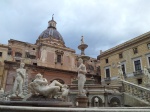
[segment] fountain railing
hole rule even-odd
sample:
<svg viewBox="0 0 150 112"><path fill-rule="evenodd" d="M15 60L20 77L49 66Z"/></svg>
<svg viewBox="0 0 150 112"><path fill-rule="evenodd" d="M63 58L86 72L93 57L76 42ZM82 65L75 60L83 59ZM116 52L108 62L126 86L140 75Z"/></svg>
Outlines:
<svg viewBox="0 0 150 112"><path fill-rule="evenodd" d="M150 89L137 85L130 82L129 82L122 80L123 85L124 89L124 92L127 93L132 96L144 101L148 103L150 103Z"/></svg>

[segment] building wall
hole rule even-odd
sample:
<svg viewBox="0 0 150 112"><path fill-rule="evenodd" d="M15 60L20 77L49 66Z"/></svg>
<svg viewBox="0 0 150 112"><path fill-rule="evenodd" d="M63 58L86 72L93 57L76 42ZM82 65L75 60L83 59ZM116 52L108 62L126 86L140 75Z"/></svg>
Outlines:
<svg viewBox="0 0 150 112"><path fill-rule="evenodd" d="M27 80L28 78L28 84L34 80L36 75L39 73L41 73L42 74L44 78L46 78L50 85L51 81L56 80L60 80L64 82L64 84L71 84L72 80L77 77L77 72L70 72L66 71L58 70L47 68L39 67L32 65L25 65L26 73L27 78L28 76ZM11 91L13 87L16 75L16 69L18 69L20 65L19 63L13 62L14 63L10 62L5 62L5 71L7 71L5 75L5 80L6 78L4 85L5 85L4 87L5 91Z"/></svg>
<svg viewBox="0 0 150 112"><path fill-rule="evenodd" d="M131 82L137 83L137 79L142 78L144 79L144 76L136 77L133 74L134 71L135 73L135 70L133 62L134 60L139 59L141 60L141 66L143 71L144 66L148 66L146 67L150 68L147 57L150 56L150 50L147 45L149 42L150 44L150 37L149 37L147 38L146 38L141 41L137 42L136 39L132 40L131 40L127 43L130 44L129 45L123 48L119 49L117 48L119 47L124 45L125 43L121 44L123 45L118 45L118 47L117 46L113 49L108 50L99 55L100 57L101 75L103 84L105 83L104 78L106 78L105 68L110 68L110 76L112 81L111 82L112 84L115 83L118 75L118 67L117 69L118 62L122 62L120 63L125 64L125 69L127 77L126 80L130 81ZM132 49L136 47L138 49L138 53L134 54ZM124 58L119 58L119 54L122 53L123 57ZM108 57L109 62L107 63L106 64L106 60ZM113 51L113 52L110 51L114 50ZM128 43L133 43L131 44ZM148 35L150 36L150 34Z"/></svg>
<svg viewBox="0 0 150 112"><path fill-rule="evenodd" d="M2 56L0 56L0 87L2 87L3 80L4 66L4 60L8 59L7 58L8 46L6 45L0 44L0 51L2 54Z"/></svg>

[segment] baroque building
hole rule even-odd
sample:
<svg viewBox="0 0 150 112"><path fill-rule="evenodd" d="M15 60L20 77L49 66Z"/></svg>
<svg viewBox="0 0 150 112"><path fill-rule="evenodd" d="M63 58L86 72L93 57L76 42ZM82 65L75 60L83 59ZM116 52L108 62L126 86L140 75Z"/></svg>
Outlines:
<svg viewBox="0 0 150 112"><path fill-rule="evenodd" d="M98 56L98 60L100 60L100 65L102 81L103 84L114 84L118 81L116 81L118 78L118 67L117 69L118 62L120 62L122 66L122 70L124 75L125 80L132 82L139 85L144 85L145 80L145 76L143 72L143 69L145 65L149 70L150 68L150 32L148 32L146 33L141 35L137 37L125 42L110 49L103 52L101 51L100 55Z"/></svg>
<svg viewBox="0 0 150 112"><path fill-rule="evenodd" d="M145 76L143 72L144 65L145 66L150 69L150 32L144 34L103 52L101 52L97 59L89 57L84 54L83 49L81 49L81 55L75 53L75 50L67 47L63 38L56 28L56 22L53 18L49 21L47 29L42 32L34 44L17 40L11 39L8 41L8 45L4 45L0 44L0 87L5 89L5 96L9 96L9 91L11 95L11 91L15 80L16 73L16 69L19 68L21 62L25 63L26 75L25 83L23 87L23 92L27 93L31 91L25 91L29 88L27 85L35 79L35 74L42 73L43 77L47 79L49 83L55 80L59 81L60 83L69 85L70 93L68 99L73 102L73 106L76 107L77 103L76 98L78 93L77 80L77 68L79 64L78 62L78 58L83 56L89 58L83 63L86 65L87 71L86 77L87 79L84 88L86 92L86 96L88 97L88 107L113 107L120 106L120 107L125 105L130 106L144 105L150 100L148 95L149 91L147 88L141 87L132 83L135 83L141 85L145 84ZM117 68L119 61L121 64L123 73L126 81L122 81L122 83L118 83L118 68ZM130 96L128 95L136 95L138 99ZM136 103L130 102L131 97ZM138 101L140 97L143 100ZM144 98L145 102L142 104ZM77 47L80 48L81 44Z"/></svg>
<svg viewBox="0 0 150 112"><path fill-rule="evenodd" d="M3 81L2 81L4 77L3 78L4 71L5 73L4 68L4 62L7 58L8 49L8 45L0 44L0 85L3 85Z"/></svg>
<svg viewBox="0 0 150 112"><path fill-rule="evenodd" d="M27 77L29 82L31 82L34 78L37 73L40 73L50 82L54 80L57 80L62 83L68 84L72 84L72 83L77 76L77 64L78 66L77 60L78 56L79 55L75 54L75 50L70 48L66 47L64 40L60 33L57 31L56 24L56 20L55 22L52 16L52 20L49 21L47 29L43 31L37 39L35 44L33 44L12 39L8 40L8 45L5 46L5 59L3 59L4 65L3 69L3 73L1 73L1 87L3 87L6 91L11 90L12 87L15 79L16 71L15 71L19 66L20 63L23 62L25 63L25 67L27 71ZM88 74L87 77L96 76L97 78L97 75L96 62L94 58L89 58L91 59L86 62L85 61L88 70ZM2 51L3 47L1 47L0 51Z"/></svg>

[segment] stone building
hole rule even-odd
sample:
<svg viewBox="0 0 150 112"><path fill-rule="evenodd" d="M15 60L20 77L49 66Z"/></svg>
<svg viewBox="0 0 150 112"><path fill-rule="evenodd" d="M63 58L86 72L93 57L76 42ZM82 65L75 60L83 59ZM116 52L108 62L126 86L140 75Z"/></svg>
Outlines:
<svg viewBox="0 0 150 112"><path fill-rule="evenodd" d="M76 53L75 55L75 50L70 48L66 47L63 38L59 32L58 32L56 27L56 23L52 16L52 20L49 21L47 29L43 31L37 39L35 44L33 44L12 39L11 38L8 42L8 46L5 55L6 55L8 50L8 56L4 57L8 57L5 61L5 69L2 75L3 75L3 81L1 87L3 87L6 91L11 90L15 79L16 71L16 70L19 66L20 62L24 62L25 63L25 67L27 71L27 78L30 83L34 78L37 73L41 73L49 82L56 80L60 81L61 83L70 84L71 84L74 79L76 79L77 75L77 59L78 55ZM87 66L88 70L88 74L87 77L96 76L97 78L96 71L97 73L96 66L96 59L92 58L89 61L85 62Z"/></svg>
<svg viewBox="0 0 150 112"><path fill-rule="evenodd" d="M98 60L100 60L100 64L102 83L105 84L114 84L118 78L118 70L117 66L118 62L120 62L122 66L122 70L124 75L125 80L127 80L136 84L144 84L145 80L144 78L145 76L143 73L143 69L145 65L148 68L150 68L150 32L148 32L146 33L141 35L137 37L125 42L110 49L103 52L101 51L100 55L98 56Z"/></svg>
<svg viewBox="0 0 150 112"><path fill-rule="evenodd" d="M3 78L4 68L4 60L8 59L7 58L8 49L8 45L0 44L0 86L4 84L3 83L2 81L4 77Z"/></svg>

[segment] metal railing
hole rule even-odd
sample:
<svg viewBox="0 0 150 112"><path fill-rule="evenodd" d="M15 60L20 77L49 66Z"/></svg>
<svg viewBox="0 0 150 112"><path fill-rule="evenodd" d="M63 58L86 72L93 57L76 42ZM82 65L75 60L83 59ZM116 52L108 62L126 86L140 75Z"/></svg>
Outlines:
<svg viewBox="0 0 150 112"><path fill-rule="evenodd" d="M133 71L134 76L144 75L143 70L139 70L134 72Z"/></svg>

